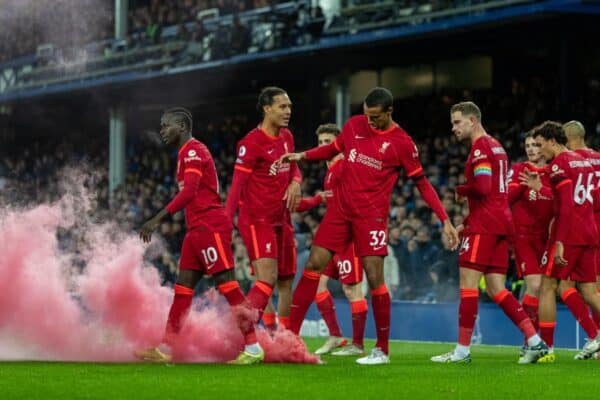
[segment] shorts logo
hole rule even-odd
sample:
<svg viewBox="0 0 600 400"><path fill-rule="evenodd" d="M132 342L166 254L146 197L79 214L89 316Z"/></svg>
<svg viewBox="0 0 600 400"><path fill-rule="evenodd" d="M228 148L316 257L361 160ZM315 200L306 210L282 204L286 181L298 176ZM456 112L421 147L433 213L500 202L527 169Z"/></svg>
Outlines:
<svg viewBox="0 0 600 400"><path fill-rule="evenodd" d="M238 154L241 158L242 157L246 154L246 150L245 146L241 145L243 146L240 146Z"/></svg>
<svg viewBox="0 0 600 400"><path fill-rule="evenodd" d="M355 162L356 160L357 153L356 149L352 148L349 154L348 160L351 162Z"/></svg>

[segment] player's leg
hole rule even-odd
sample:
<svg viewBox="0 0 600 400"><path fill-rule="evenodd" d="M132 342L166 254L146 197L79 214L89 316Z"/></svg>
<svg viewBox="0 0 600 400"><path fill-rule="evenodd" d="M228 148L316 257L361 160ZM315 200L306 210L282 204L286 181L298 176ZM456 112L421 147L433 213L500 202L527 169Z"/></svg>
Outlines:
<svg viewBox="0 0 600 400"><path fill-rule="evenodd" d="M350 304L352 316L353 339L351 344L337 351L332 353L332 355L341 356L355 356L364 354L364 345L363 341L367 315L368 311L368 306L361 287L362 279L359 282L351 284L343 284L343 290Z"/></svg>
<svg viewBox="0 0 600 400"><path fill-rule="evenodd" d="M363 262L364 270L371 293L371 302L375 323L377 341L373 350L368 356L358 359L357 363L366 365L383 364L389 363L389 337L390 325L391 299L386 285L384 280L383 265L383 256L363 256Z"/></svg>
<svg viewBox="0 0 600 400"><path fill-rule="evenodd" d="M171 347L177 339L177 337L190 310L195 286L202 277L202 272L198 270L185 269L181 269L174 287L174 297L169 312L164 335L161 342L158 346L146 349L134 351L134 354L138 359L153 362L172 362L172 352Z"/></svg>
<svg viewBox="0 0 600 400"><path fill-rule="evenodd" d="M582 297L575 287L578 283L581 292L594 310L600 311L600 302L596 297L595 285L596 277L596 253L595 248L589 247L564 245L564 257L568 262L568 264L554 270L554 277L560 280L558 287L558 294L587 334L588 340L581 353L575 356L576 359L584 359L591 358L592 354L600 349L600 342L597 328L589 313L588 309Z"/></svg>
<svg viewBox="0 0 600 400"><path fill-rule="evenodd" d="M478 311L479 283L483 272L474 265L466 263L462 263L468 267L459 267L460 291L460 300L458 312L458 318L459 328L457 344L454 350L441 355L432 357L430 361L444 363L450 363L471 362L470 349L472 334L474 329Z"/></svg>
<svg viewBox="0 0 600 400"><path fill-rule="evenodd" d="M309 306L314 301L320 279L320 275L332 257L332 253L342 251L351 241L350 224L338 211L331 207L327 211L317 230L310 252L309 257L304 267L303 274L294 290L290 315L290 329L293 333L298 334Z"/></svg>
<svg viewBox="0 0 600 400"><path fill-rule="evenodd" d="M587 334L587 340L581 352L574 357L580 360L591 358L595 352L600 351L600 335L598 335L598 329L596 325L589 315L588 310L585 304L586 302L593 311L600 312L600 298L597 294L595 282L578 282L579 292L577 290L573 281L561 281L558 288L559 294L564 302Z"/></svg>
<svg viewBox="0 0 600 400"><path fill-rule="evenodd" d="M596 311L592 308L589 309L591 309L592 317L597 327L599 331L600 329L600 313ZM596 293L599 298L600 296L600 275L597 275L596 288ZM597 264L597 269L600 268L600 264ZM597 262L600 261L597 258Z"/></svg>
<svg viewBox="0 0 600 400"><path fill-rule="evenodd" d="M526 287L525 293L522 300L522 305L524 310L538 332L539 329L539 318L538 314L539 302L539 295L541 286L542 274L531 274L524 276L524 279Z"/></svg>
<svg viewBox="0 0 600 400"><path fill-rule="evenodd" d="M269 300L262 316L262 320L265 328L271 332L275 331L277 327L276 315L272 300L272 295Z"/></svg>
<svg viewBox="0 0 600 400"><path fill-rule="evenodd" d="M554 346L554 333L556 326L556 294L558 286L557 280L551 276L543 275L540 289L538 314L539 318L539 329L541 338L549 346L548 354L539 359L538 362L547 363L551 363L555 361Z"/></svg>
<svg viewBox="0 0 600 400"><path fill-rule="evenodd" d="M233 363L240 364L252 364L261 362L264 358L264 352L258 342L255 331L255 317L251 316L251 312L256 312L250 308L242 291L235 277L233 269L227 269L212 276L219 291L226 299L231 308L239 329L244 337L245 346L244 349Z"/></svg>
<svg viewBox="0 0 600 400"><path fill-rule="evenodd" d="M333 299L327 287L327 284L329 280L330 269L335 268L334 263L334 259L328 264L320 278L316 296L315 297L315 303L329 330L329 337L324 344L315 351L317 355L326 354L337 348L346 344L346 340L342 337L342 333L337 318L335 304Z"/></svg>
<svg viewBox="0 0 600 400"><path fill-rule="evenodd" d="M287 329L289 325L289 318L291 306L293 276L286 277L280 277L277 282L278 292L278 301L277 310L279 326Z"/></svg>
<svg viewBox="0 0 600 400"><path fill-rule="evenodd" d="M541 357L547 354L548 349L546 345L539 336L533 324L515 297L505 287L506 276L502 273L487 273L485 276L486 285L495 303L500 307L513 323L523 334L527 342L527 348L524 354L519 361L521 363L535 363Z"/></svg>
<svg viewBox="0 0 600 400"><path fill-rule="evenodd" d="M279 251L278 264L278 318L280 326L287 329L290 325L289 321L291 308L292 296L292 286L296 271L297 258L296 257L296 248L294 236L293 226L285 224L278 232L278 247Z"/></svg>
<svg viewBox="0 0 600 400"><path fill-rule="evenodd" d="M293 294L290 316L290 324L289 328L294 334L299 334L301 326L307 311L310 305L314 300L320 278L321 273L332 257L332 253L328 250L313 243L310 252L309 257L304 267L304 271Z"/></svg>

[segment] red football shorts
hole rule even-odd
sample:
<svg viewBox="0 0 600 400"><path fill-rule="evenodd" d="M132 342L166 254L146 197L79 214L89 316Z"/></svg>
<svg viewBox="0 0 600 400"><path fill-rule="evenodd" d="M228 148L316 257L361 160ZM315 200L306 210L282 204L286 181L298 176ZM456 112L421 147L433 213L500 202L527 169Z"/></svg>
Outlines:
<svg viewBox="0 0 600 400"><path fill-rule="evenodd" d="M515 261L517 272L520 278L525 276L544 273L544 268L540 265L546 246L547 239L545 236L517 235L513 244Z"/></svg>
<svg viewBox="0 0 600 400"><path fill-rule="evenodd" d="M246 247L251 262L261 258L273 258L277 260L278 268L278 279L284 280L293 277L296 271L296 248L294 240L294 235L292 226L288 224L282 225L275 225L258 221L248 221L243 218L238 218L238 228Z"/></svg>
<svg viewBox="0 0 600 400"><path fill-rule="evenodd" d="M210 275L214 275L227 270L234 268L231 246L232 231L214 232L199 228L188 231L184 237L179 264L180 270L197 270Z"/></svg>
<svg viewBox="0 0 600 400"><path fill-rule="evenodd" d="M568 262L566 266L558 266L554 263L555 247L552 243L542 257L542 265L545 269L545 274L559 280L568 280L585 283L596 282L596 276L597 262L596 258L598 251L596 246L578 246L564 245L564 249L563 258Z"/></svg>
<svg viewBox="0 0 600 400"><path fill-rule="evenodd" d="M502 274L506 275L508 268L509 241L507 236L503 236L487 234L466 233L463 237L460 248L459 257L459 266L462 268L467 268L479 271L485 274L492 273Z"/></svg>
<svg viewBox="0 0 600 400"><path fill-rule="evenodd" d="M357 257L372 256L380 256L384 257L388 254L387 249L388 232L387 231L387 218L373 217L366 216L349 219L339 212L336 207L328 206L327 210L317 230L313 243L318 246L325 248L337 254L343 254L346 250L353 242Z"/></svg>
<svg viewBox="0 0 600 400"><path fill-rule="evenodd" d="M342 284L351 285L362 282L363 276L363 268L361 258L357 256L354 251L354 246L350 245L344 253L334 255L334 256L324 269L323 274L333 279L339 280Z"/></svg>

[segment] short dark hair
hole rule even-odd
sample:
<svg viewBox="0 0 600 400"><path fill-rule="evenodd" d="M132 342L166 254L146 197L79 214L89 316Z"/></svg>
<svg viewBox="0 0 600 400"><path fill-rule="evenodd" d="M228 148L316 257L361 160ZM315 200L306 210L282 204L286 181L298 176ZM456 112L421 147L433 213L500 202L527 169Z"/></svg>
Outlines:
<svg viewBox="0 0 600 400"><path fill-rule="evenodd" d="M461 112L464 116L471 115L476 117L477 121L481 122L482 118L481 112L478 106L474 102L468 101L464 101L466 102L462 102L452 105L450 112L452 113L457 112Z"/></svg>
<svg viewBox="0 0 600 400"><path fill-rule="evenodd" d="M187 130L191 132L193 125L193 118L191 112L187 109L183 107L176 107L165 110L162 115L172 115L177 118L177 122L183 122Z"/></svg>
<svg viewBox="0 0 600 400"><path fill-rule="evenodd" d="M333 136L337 136L340 134L340 130L335 124L331 123L326 123L328 124L323 124L318 126L316 130L316 135L325 134L325 133L335 135Z"/></svg>
<svg viewBox="0 0 600 400"><path fill-rule="evenodd" d="M553 139L558 143L562 145L567 145L567 138L565 132L561 123L553 121L546 121L541 124L532 130L532 135L534 138L540 136L546 140Z"/></svg>
<svg viewBox="0 0 600 400"><path fill-rule="evenodd" d="M263 114L263 106L273 105L274 97L278 95L285 95L288 93L284 89L277 87L273 86L269 86L262 89L258 97L257 106L257 111Z"/></svg>
<svg viewBox="0 0 600 400"><path fill-rule="evenodd" d="M385 88L381 87L375 87L368 93L364 101L365 105L369 108L379 106L386 111L393 106L393 95L391 91Z"/></svg>

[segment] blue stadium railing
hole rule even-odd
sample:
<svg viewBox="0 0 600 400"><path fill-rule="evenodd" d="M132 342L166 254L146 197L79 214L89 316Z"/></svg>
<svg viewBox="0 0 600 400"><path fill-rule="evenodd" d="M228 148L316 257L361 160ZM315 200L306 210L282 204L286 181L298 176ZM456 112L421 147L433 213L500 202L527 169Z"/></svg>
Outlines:
<svg viewBox="0 0 600 400"><path fill-rule="evenodd" d="M451 9L407 15L405 9L396 10L393 17L377 23L335 25L324 31L323 36L313 42L290 47L270 49L263 51L233 55L225 59L203 61L184 66L176 64L186 43L168 41L176 34L176 27L166 27L162 34L166 44L114 54L107 58L96 57L81 64L64 62L51 67L35 67L38 58L29 56L0 65L0 102L8 102L56 93L102 86L115 83L132 83L157 77L194 71L215 69L229 64L243 64L276 57L280 58L322 50L355 46L367 43L384 42L403 37L414 37L429 33L511 20L520 17L554 13L575 13L600 14L600 5L596 2L580 0L560 0L544 1L522 0L500 0ZM273 11L267 8L240 13L240 20L245 23L259 20ZM232 15L204 19L205 26L211 29L231 23ZM278 5L277 12L283 14L297 11L298 1ZM160 54L154 58L142 58L136 63L122 62L129 57L136 59L131 53L137 51L147 55ZM119 43L115 41L104 41L85 46L92 53L107 45ZM105 68L93 68L94 61ZM395 2L379 2L391 6ZM342 14L353 15L348 11L342 10ZM51 73L47 78L45 72Z"/></svg>

